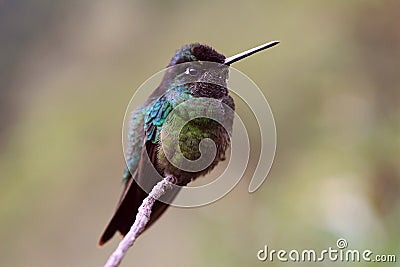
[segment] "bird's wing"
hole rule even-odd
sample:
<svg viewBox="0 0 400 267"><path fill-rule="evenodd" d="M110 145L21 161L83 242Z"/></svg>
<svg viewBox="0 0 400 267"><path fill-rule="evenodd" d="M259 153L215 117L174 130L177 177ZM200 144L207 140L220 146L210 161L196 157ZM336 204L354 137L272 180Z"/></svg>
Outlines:
<svg viewBox="0 0 400 267"><path fill-rule="evenodd" d="M144 199L149 195L145 192L150 192L154 185L163 178L157 169L157 163L158 137L160 133L162 124L165 120L172 108L165 98L160 98L146 111L147 115L144 120L145 138L144 145L141 145L140 159L138 163L137 168L133 173L129 166L124 176L125 182L125 187L116 210L109 224L100 239L99 245L102 245L110 239L117 230L124 236L127 234L134 222L138 210ZM169 205L159 201L156 201L153 207L151 217L146 229L162 215ZM175 188L170 190L163 196L163 200L167 202L172 201L180 189Z"/></svg>

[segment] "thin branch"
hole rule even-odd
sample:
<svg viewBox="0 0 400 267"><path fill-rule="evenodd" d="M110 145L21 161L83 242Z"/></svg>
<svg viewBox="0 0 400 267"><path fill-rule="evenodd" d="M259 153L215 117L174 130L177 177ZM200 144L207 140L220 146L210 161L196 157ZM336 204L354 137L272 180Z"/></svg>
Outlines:
<svg viewBox="0 0 400 267"><path fill-rule="evenodd" d="M138 210L135 221L131 228L127 234L121 241L115 251L112 253L104 267L118 267L128 250L134 243L137 238L144 230L150 218L152 208L156 200L166 193L167 190L171 189L174 181L174 176L167 176L156 184L153 188L149 194L143 201L141 205Z"/></svg>

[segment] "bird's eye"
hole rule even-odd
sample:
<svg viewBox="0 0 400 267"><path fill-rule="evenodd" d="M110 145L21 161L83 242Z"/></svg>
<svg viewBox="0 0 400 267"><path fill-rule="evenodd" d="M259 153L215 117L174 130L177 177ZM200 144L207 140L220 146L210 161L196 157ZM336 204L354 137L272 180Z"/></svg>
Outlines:
<svg viewBox="0 0 400 267"><path fill-rule="evenodd" d="M198 72L197 69L193 68L187 68L185 72L187 74L192 76L196 76Z"/></svg>

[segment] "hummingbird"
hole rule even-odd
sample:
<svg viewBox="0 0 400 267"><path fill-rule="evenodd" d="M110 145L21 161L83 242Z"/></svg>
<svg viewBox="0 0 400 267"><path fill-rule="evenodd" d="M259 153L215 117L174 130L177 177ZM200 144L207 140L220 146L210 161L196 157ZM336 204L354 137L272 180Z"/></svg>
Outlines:
<svg viewBox="0 0 400 267"><path fill-rule="evenodd" d="M185 45L175 53L168 65L174 71L166 71L160 84L143 104L131 113L130 122L130 129L128 133L128 147L126 151L126 167L122 177L124 188L116 209L108 225L104 231L99 241L100 247L114 236L117 231L123 236L127 234L134 222L138 209L148 194L144 187L150 189L158 182L157 177L171 175L174 179L174 185L185 186L198 177L207 174L221 161L225 160L225 153L230 144L230 133L232 129L235 105L227 87L228 69L231 64L260 51L277 45L280 41L272 41L227 58L208 45L196 43ZM171 112L181 103L188 99L205 98L217 100L220 105L195 107L201 109L210 109L214 112L218 113L224 122L225 127L214 120L207 118L196 118L188 122L179 133L171 133L171 136L178 136L179 144L182 156L189 160L197 160L201 155L199 149L200 141L206 138L212 139L216 145L216 152L215 157L207 167L198 171L191 171L183 170L170 162L161 142L169 142L161 138L161 133ZM169 205L161 201L156 201L153 207L149 222L146 229L158 219L165 211ZM173 189L166 193L165 199L171 201L178 193L180 189ZM211 62L218 63L219 68L202 68L201 62ZM181 83L188 78L203 78L198 82ZM204 82L215 80L219 82ZM194 63L189 65L183 63Z"/></svg>

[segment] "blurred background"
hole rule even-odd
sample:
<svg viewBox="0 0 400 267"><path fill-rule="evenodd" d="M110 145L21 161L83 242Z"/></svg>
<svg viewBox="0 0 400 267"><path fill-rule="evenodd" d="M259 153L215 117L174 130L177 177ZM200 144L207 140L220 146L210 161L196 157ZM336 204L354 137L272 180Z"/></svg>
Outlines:
<svg viewBox="0 0 400 267"><path fill-rule="evenodd" d="M194 209L171 208L158 222L142 235L123 261L123 266L280 266L280 262L258 262L256 253L266 245L271 249L321 249L336 248L336 239L345 237L351 249L370 249L376 254L396 254L399 262L400 234L398 223L400 216L400 35L400 2L395 0L319 1L315 0L283 1L106 1L12 1L2 0L0 7L0 266L102 266L119 241L118 236L102 248L97 247L98 238L109 220L121 192L121 180L124 163L121 142L121 128L125 110L133 93L147 78L167 65L174 52L184 44L198 41L210 45L228 56L270 40L282 40L278 47L236 63L234 67L247 74L264 91L275 116L278 138L276 158L267 180L253 195L247 193L248 176L227 196L211 205ZM332 262L326 261L319 266L331 266ZM376 263L369 266L396 266Z"/></svg>

